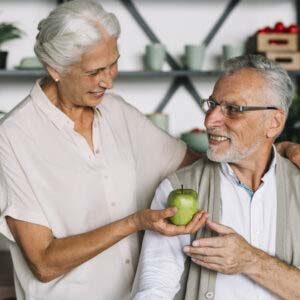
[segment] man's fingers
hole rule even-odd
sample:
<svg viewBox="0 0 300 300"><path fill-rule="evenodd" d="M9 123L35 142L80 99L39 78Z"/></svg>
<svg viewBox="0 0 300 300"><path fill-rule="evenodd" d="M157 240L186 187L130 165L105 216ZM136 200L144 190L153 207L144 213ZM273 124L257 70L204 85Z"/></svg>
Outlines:
<svg viewBox="0 0 300 300"><path fill-rule="evenodd" d="M219 265L223 265L224 259L218 256L209 256L193 255L188 255L192 258L190 259L197 259L197 260L202 262L203 263L215 264Z"/></svg>
<svg viewBox="0 0 300 300"><path fill-rule="evenodd" d="M205 247L220 248L224 247L226 243L224 237L220 236L217 237L201 238L192 242L192 246L195 247Z"/></svg>
<svg viewBox="0 0 300 300"><path fill-rule="evenodd" d="M198 265L200 265L200 266L214 271L221 272L221 270L220 265L211 263L206 263L200 260L192 258L192 261Z"/></svg>
<svg viewBox="0 0 300 300"><path fill-rule="evenodd" d="M191 256L195 255L208 256L222 256L223 250L220 248L203 247L199 247L185 246L183 249L183 250L187 255Z"/></svg>
<svg viewBox="0 0 300 300"><path fill-rule="evenodd" d="M229 234L234 232L230 227L214 222L210 220L207 220L207 224L211 230L212 230L220 234Z"/></svg>

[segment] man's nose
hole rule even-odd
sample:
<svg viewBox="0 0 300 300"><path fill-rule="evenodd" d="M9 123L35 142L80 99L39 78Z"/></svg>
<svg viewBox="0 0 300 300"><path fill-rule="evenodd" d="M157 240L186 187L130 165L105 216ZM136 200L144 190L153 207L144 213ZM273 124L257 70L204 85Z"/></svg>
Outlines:
<svg viewBox="0 0 300 300"><path fill-rule="evenodd" d="M107 89L111 89L113 86L113 76L111 71L110 68L106 68L108 69L103 70L99 83L99 86Z"/></svg>
<svg viewBox="0 0 300 300"><path fill-rule="evenodd" d="M225 120L225 117L222 111L220 106L216 106L215 108L210 111L206 113L205 120L205 126L206 128L213 127L219 127L223 125Z"/></svg>

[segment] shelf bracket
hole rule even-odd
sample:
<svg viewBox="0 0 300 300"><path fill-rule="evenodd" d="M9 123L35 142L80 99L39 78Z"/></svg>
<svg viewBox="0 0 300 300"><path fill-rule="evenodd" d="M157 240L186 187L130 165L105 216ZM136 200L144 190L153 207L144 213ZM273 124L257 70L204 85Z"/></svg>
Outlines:
<svg viewBox="0 0 300 300"><path fill-rule="evenodd" d="M181 84L182 84L191 95L196 103L201 109L200 102L200 98L201 98L189 77L185 76L183 77L179 77L173 80L165 96L155 111L161 111L168 103L173 95ZM155 43L160 43L160 41L153 31L152 31L150 27L143 18L131 0L120 0L120 1L130 13L137 23L143 30L150 40ZM173 70L179 70L182 68L167 50L167 55L166 59L168 63Z"/></svg>
<svg viewBox="0 0 300 300"><path fill-rule="evenodd" d="M185 76L176 77L172 82L166 94L159 104L155 110L155 112L162 112L178 88L182 85L184 85L187 89L187 90L196 102L196 104L200 106L201 100L201 98L196 90L193 85L190 85L190 80L186 80L189 78Z"/></svg>
<svg viewBox="0 0 300 300"><path fill-rule="evenodd" d="M223 24L233 10L240 1L241 0L231 0L225 9L222 14L216 22L208 34L205 38L202 43L206 47L210 44L213 39Z"/></svg>
<svg viewBox="0 0 300 300"><path fill-rule="evenodd" d="M159 104L155 110L155 112L162 112L163 110L166 106L178 88L179 88L180 84L179 78L175 78L172 82L167 91L166 94Z"/></svg>
<svg viewBox="0 0 300 300"><path fill-rule="evenodd" d="M137 23L142 29L149 39L154 43L162 43L151 29L149 25L146 22L138 11L136 7L131 0L120 0L120 1L125 7L129 12ZM174 58L170 55L168 51L167 50L167 55L166 59L168 63L173 70L177 70L181 69L181 67Z"/></svg>
<svg viewBox="0 0 300 300"><path fill-rule="evenodd" d="M189 92L193 99L200 108L201 110L200 101L201 97L194 86L191 80L188 76L183 76L174 79L171 84L166 94L156 109L156 112L161 112L166 106L178 88L183 85L188 92ZM125 7L129 12L134 19L148 37L153 43L160 43L159 39L152 30L141 15L136 7L132 1L133 0L119 0ZM228 4L223 12L214 25L211 30L205 38L202 43L207 47L211 42L225 21L236 6L241 0L231 0ZM166 59L172 70L177 70L181 69L181 67L168 51L167 52Z"/></svg>

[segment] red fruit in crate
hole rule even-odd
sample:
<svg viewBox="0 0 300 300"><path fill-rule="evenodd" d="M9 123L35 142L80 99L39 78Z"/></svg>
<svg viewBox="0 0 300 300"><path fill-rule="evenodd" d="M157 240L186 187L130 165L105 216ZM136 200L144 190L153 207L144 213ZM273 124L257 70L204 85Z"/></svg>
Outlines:
<svg viewBox="0 0 300 300"><path fill-rule="evenodd" d="M256 31L256 34L262 34L266 33L264 29L260 29Z"/></svg>
<svg viewBox="0 0 300 300"><path fill-rule="evenodd" d="M283 23L281 22L277 22L274 27L274 30L277 34L277 32L280 33L285 31L285 27Z"/></svg>
<svg viewBox="0 0 300 300"><path fill-rule="evenodd" d="M298 33L298 26L294 24L290 25L287 29L287 32L290 33Z"/></svg>
<svg viewBox="0 0 300 300"><path fill-rule="evenodd" d="M268 26L266 27L263 28L263 29L265 33L271 33L275 31L270 27Z"/></svg>
<svg viewBox="0 0 300 300"><path fill-rule="evenodd" d="M202 130L198 128L195 128L190 131L193 133L197 133L202 132Z"/></svg>

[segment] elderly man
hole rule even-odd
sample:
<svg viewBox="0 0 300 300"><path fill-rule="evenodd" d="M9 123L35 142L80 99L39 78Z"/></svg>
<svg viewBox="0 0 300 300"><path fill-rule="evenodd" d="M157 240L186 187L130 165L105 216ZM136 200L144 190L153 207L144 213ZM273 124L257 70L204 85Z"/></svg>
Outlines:
<svg viewBox="0 0 300 300"><path fill-rule="evenodd" d="M169 192L183 185L199 192L199 206L210 214L205 228L199 230L196 236L180 235L173 237L166 237L154 232L146 232L133 292L135 300L142 299L220 299L224 300L247 299L275 299L279 297L287 299L300 299L300 253L300 232L298 224L300 216L300 171L288 161L277 154L273 143L283 129L293 93L293 85L286 72L276 64L259 55L250 55L229 60L209 99L202 101L207 112L205 122L209 139L208 160L201 159L189 167L178 171L163 181L157 190L152 205L153 209L165 208ZM186 259L186 255L192 259Z"/></svg>

